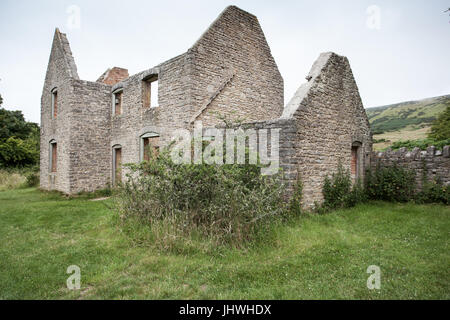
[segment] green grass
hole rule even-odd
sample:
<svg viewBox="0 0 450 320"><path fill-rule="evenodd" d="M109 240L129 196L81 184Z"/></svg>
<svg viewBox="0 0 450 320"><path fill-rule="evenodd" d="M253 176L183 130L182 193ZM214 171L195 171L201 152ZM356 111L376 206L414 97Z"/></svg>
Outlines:
<svg viewBox="0 0 450 320"><path fill-rule="evenodd" d="M116 226L114 214L109 208L112 200L90 201L84 197L67 199L56 193L42 193L33 188L0 192L0 299L222 299L450 299L450 252L449 247L450 225L450 207L436 205L394 204L379 202L362 205L324 215L304 216L276 228L266 242L244 250L222 248L210 251L188 250L180 253L159 251L149 244L139 246ZM66 288L66 270L69 265L78 265L81 269L81 291L71 291ZM378 265L381 269L381 290L367 290L366 283L368 276L366 270L369 265Z"/></svg>

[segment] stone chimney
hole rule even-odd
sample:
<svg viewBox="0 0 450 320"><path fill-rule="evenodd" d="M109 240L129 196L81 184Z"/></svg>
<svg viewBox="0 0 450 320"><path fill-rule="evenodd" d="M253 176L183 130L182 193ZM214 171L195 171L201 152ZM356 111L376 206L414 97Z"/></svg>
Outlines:
<svg viewBox="0 0 450 320"><path fill-rule="evenodd" d="M113 67L113 68L108 69L101 75L97 81L97 82L101 82L112 86L113 85L129 77L128 70L126 69L117 67Z"/></svg>

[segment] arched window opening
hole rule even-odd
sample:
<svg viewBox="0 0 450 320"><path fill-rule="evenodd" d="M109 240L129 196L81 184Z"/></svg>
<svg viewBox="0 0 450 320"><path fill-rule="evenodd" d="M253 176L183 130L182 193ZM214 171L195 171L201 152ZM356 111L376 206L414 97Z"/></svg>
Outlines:
<svg viewBox="0 0 450 320"><path fill-rule="evenodd" d="M113 115L118 115L122 114L122 102L123 92L123 88L122 88L115 90L112 94L112 103Z"/></svg>
<svg viewBox="0 0 450 320"><path fill-rule="evenodd" d="M159 153L160 142L159 139L159 134L153 132L149 132L142 135L141 134L140 141L140 161L147 161L149 160L151 156L157 156Z"/></svg>

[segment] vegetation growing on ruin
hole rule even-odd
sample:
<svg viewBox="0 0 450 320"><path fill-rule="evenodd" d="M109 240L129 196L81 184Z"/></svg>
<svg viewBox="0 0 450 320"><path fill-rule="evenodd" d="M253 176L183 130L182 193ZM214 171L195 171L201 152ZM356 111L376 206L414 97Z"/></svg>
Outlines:
<svg viewBox="0 0 450 320"><path fill-rule="evenodd" d="M351 207L369 200L380 200L392 202L442 203L445 204L450 204L450 188L442 183L440 179L427 179L426 174L426 168L423 169L422 188L417 188L415 172L395 165L388 167L377 167L373 170L367 170L364 182L358 181L352 185L351 180L350 173L340 165L337 172L330 177L325 178L323 189L324 201L323 205L316 205L316 209L321 213L340 208L346 208Z"/></svg>
<svg viewBox="0 0 450 320"><path fill-rule="evenodd" d="M270 228L273 222L279 221L287 213L287 206L283 200L284 188L277 176L262 176L258 165L245 164L241 165L177 164L172 161L167 149L158 156L151 156L149 160L138 164L127 165L127 179L117 189L115 208L125 226L130 223L134 226L136 222L148 226L148 236L165 248L191 237L202 237L218 244L229 244L235 246L241 246L256 239Z"/></svg>
<svg viewBox="0 0 450 320"><path fill-rule="evenodd" d="M337 172L330 177L326 176L324 183L323 190L324 202L319 210L322 212L340 208L346 208L355 206L356 204L364 202L366 199L365 191L360 180L353 184L352 183L349 171L343 168L342 164L339 164Z"/></svg>
<svg viewBox="0 0 450 320"><path fill-rule="evenodd" d="M416 184L415 181L415 172L393 165L392 167L378 167L374 170L368 170L366 173L365 190L369 199L390 201L393 202L405 202L413 200L415 193Z"/></svg>

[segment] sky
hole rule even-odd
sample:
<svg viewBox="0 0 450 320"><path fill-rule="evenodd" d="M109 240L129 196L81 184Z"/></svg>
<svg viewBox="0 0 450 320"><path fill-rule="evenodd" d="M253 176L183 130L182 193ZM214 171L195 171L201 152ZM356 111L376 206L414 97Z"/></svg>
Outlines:
<svg viewBox="0 0 450 320"><path fill-rule="evenodd" d="M269 1L244 0L226 1L222 0L158 1L113 0L103 1L0 0L0 93L3 98L3 107L9 110L22 110L27 121L40 122L40 100L54 32L56 26L68 37L81 79L95 81L107 68L115 66L128 68L130 75L152 67L186 51L190 48L226 6L233 4L257 16L284 80L286 104L304 80L310 69L321 52L332 51L349 58L365 108L436 96L450 94L450 15L443 12L450 7L450 0L352 0L323 0Z"/></svg>

